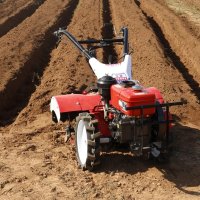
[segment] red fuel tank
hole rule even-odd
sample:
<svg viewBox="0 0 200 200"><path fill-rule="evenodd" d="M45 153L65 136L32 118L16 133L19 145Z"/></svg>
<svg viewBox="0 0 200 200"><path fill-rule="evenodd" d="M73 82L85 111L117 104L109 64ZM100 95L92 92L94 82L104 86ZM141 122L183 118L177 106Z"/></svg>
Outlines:
<svg viewBox="0 0 200 200"><path fill-rule="evenodd" d="M148 92L148 90L143 89L139 90L135 90L134 87L125 87L119 84L117 84L112 86L111 87L111 97L110 104L114 107L119 110L123 113L127 115L132 116L138 117L141 116L141 110L139 109L125 111L125 105L126 107L139 106L151 104L154 104L156 100L155 94ZM145 108L143 112L144 116L151 115L155 113L155 108Z"/></svg>

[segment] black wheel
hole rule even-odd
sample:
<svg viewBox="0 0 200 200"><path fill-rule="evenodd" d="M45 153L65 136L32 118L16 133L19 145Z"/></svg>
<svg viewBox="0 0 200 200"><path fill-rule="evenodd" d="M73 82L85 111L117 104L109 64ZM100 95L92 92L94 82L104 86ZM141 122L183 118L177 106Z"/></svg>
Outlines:
<svg viewBox="0 0 200 200"><path fill-rule="evenodd" d="M80 113L76 120L75 138L76 152L77 160L80 167L84 170L93 170L94 166L98 165L100 162L99 163L100 151L100 133L98 132L97 125L97 120L93 120L90 114L88 113Z"/></svg>

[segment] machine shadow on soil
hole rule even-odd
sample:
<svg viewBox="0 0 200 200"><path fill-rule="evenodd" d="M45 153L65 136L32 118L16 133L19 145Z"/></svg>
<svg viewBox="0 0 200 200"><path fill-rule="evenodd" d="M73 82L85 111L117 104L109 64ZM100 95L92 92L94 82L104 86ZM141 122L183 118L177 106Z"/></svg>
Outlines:
<svg viewBox="0 0 200 200"><path fill-rule="evenodd" d="M190 195L199 196L200 192L191 191L183 187L194 187L200 185L200 179L197 178L200 177L199 167L200 161L199 163L200 151L198 145L200 142L199 138L200 132L198 129L194 129L190 127L185 126L178 124L171 129L174 135L174 143L171 150L170 155L168 162L160 163L155 159L149 160L145 160L141 158L135 157L127 153L129 152L126 146L123 146L118 149L118 152L116 148L113 152L107 153L103 153L101 157L102 162L98 169L94 169L94 173L98 173L102 172L109 173L124 172L132 175L137 173L141 173L146 171L150 168L156 168L162 173L164 178L169 181L175 184L176 188L185 193ZM184 141L188 141L188 145L183 147ZM191 139L190 135L191 133L196 135ZM191 165L194 171L191 173L190 169Z"/></svg>

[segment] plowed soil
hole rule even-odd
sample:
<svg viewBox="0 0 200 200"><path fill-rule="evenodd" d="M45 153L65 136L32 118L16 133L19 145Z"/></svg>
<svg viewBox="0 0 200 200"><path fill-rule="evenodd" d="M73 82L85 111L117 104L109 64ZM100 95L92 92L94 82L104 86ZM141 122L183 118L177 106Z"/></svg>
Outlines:
<svg viewBox="0 0 200 200"><path fill-rule="evenodd" d="M200 3L196 0L183 0L181 5L174 1L149 0L145 1L123 0L119 1L115 0L64 0L60 1L46 0L20 0L15 2L8 0L1 0L0 8L0 111L0 199L105 199L193 199L200 199L200 86L200 44L199 35L200 25L194 21L193 15L198 16ZM60 27L64 27L77 38L95 38L110 37L114 35L113 29L118 33L123 26L127 26L129 30L129 44L134 50L132 55L133 65L133 78L139 80L145 87L154 86L161 91L166 101L176 101L182 99L188 101L186 105L170 109L178 121L172 129L174 136L174 146L169 163L161 164L136 158L131 155L114 151L101 156L102 163L96 171L90 172L78 169L73 145L64 143L63 131L67 123L54 124L51 120L51 115L49 109L50 98L54 95L72 93L80 91L96 79L89 67L87 61L69 41L63 37L59 44L52 33ZM105 52L101 51L97 54L101 61L108 60ZM119 48L114 50L119 59ZM110 28L113 24L114 29Z"/></svg>

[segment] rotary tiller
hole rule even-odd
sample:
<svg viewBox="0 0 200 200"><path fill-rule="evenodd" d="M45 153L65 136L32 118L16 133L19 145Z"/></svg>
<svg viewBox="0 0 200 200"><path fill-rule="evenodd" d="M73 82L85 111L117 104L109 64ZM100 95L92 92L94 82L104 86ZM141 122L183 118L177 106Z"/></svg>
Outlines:
<svg viewBox="0 0 200 200"><path fill-rule="evenodd" d="M165 102L159 90L154 87L145 88L136 80L132 80L132 70L131 57L129 52L128 37L128 28L121 28L122 37L112 39L99 39L101 40L91 39L78 41L66 30L60 29L54 33L60 38L63 35L67 36L70 41L80 50L89 61L90 66L97 78L97 87L81 94L71 94L55 96L51 97L50 108L52 114L52 118L54 122L69 120L69 124L66 129L66 135L70 138L71 132L75 132L75 142L77 159L79 166L83 169L91 170L100 163L101 147L106 145L115 144L124 144L129 146L131 151L134 155L159 158L167 152L171 137L170 128L173 121L169 110L169 106L182 105L182 102ZM119 45L123 45L123 61L116 64L111 63L107 64L102 63L95 58L94 54L94 50L98 48ZM70 122L76 116L76 123L73 127ZM90 48L84 48L85 43Z"/></svg>

